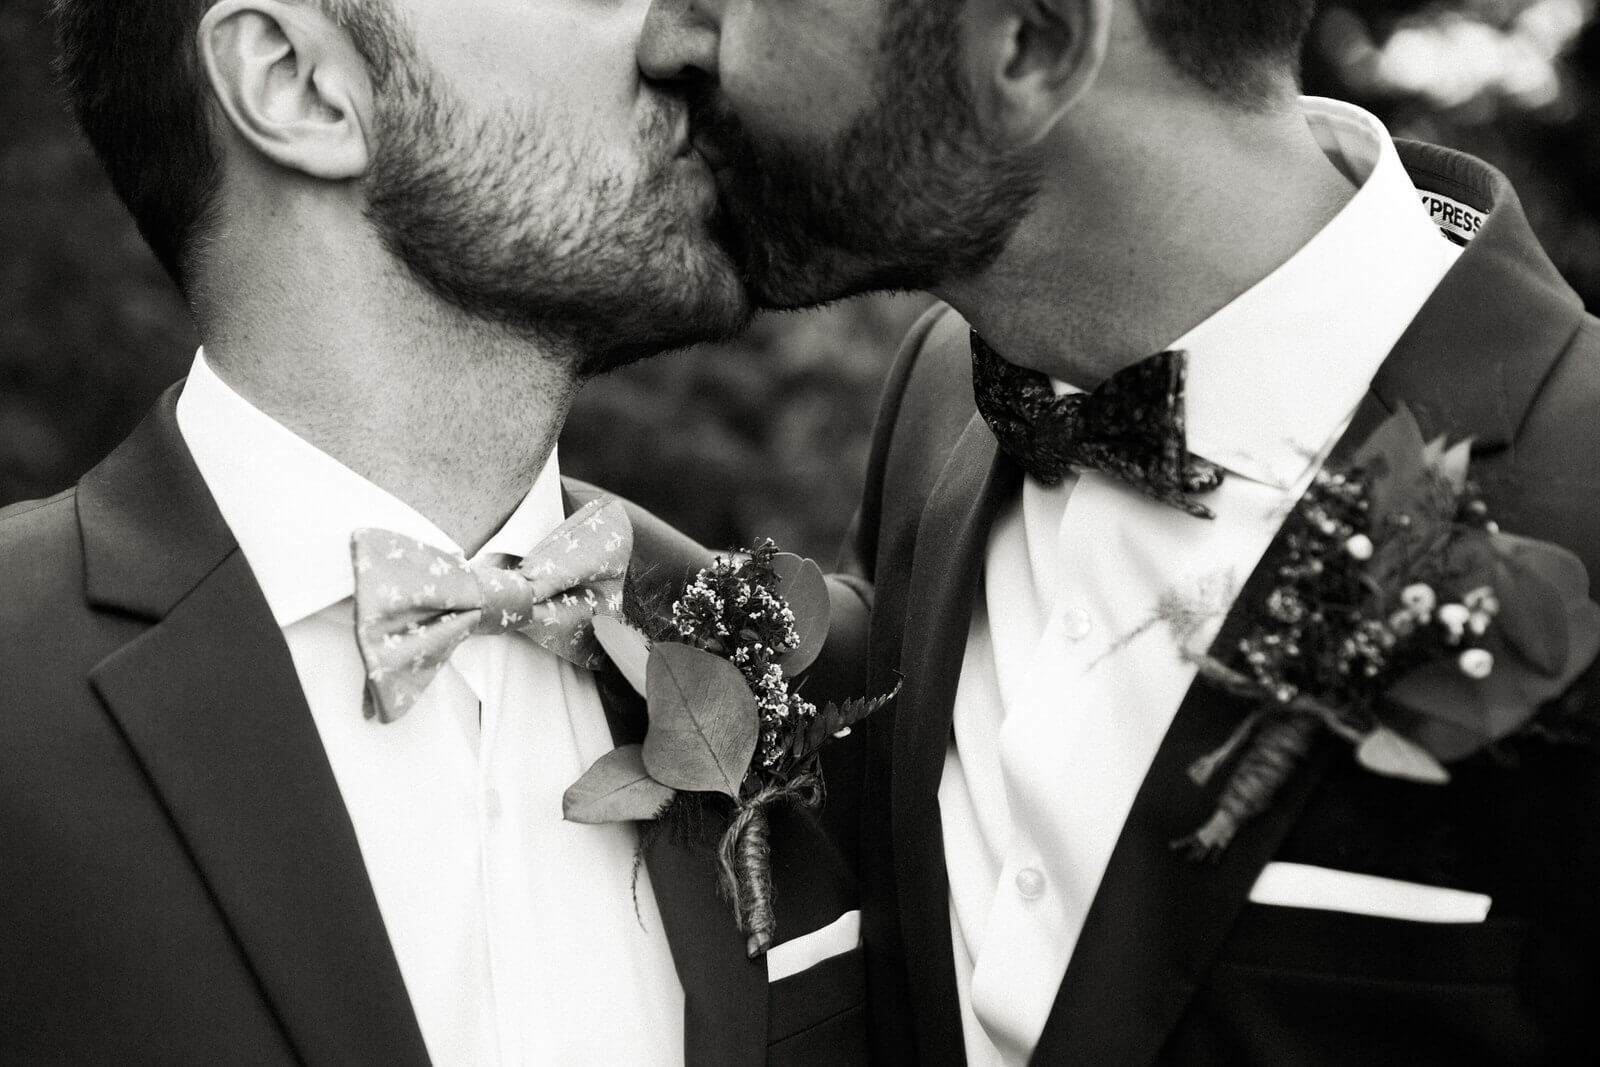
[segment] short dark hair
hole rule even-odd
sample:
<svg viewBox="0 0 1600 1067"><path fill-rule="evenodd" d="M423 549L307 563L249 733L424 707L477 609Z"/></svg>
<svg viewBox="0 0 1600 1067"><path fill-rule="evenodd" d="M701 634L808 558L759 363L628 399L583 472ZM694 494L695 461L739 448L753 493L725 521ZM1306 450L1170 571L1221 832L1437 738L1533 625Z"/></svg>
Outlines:
<svg viewBox="0 0 1600 1067"><path fill-rule="evenodd" d="M1314 15L1316 0L1136 0L1148 33L1178 69L1212 92L1248 107L1270 101L1285 78L1297 76L1300 51Z"/></svg>
<svg viewBox="0 0 1600 1067"><path fill-rule="evenodd" d="M199 22L215 0L53 0L58 49L57 68L75 118L156 258L184 292L190 292L196 253L216 204L221 158L211 126L207 87L195 43ZM383 0L314 0L348 29L378 81L386 80L393 58L394 25Z"/></svg>

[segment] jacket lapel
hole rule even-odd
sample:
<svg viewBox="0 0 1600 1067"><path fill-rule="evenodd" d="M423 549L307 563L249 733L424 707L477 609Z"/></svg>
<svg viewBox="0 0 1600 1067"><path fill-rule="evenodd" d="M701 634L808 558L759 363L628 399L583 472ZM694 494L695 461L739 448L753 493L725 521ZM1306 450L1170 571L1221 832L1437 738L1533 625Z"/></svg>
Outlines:
<svg viewBox="0 0 1600 1067"><path fill-rule="evenodd" d="M1196 759L1219 748L1248 711L1247 704L1202 683L1189 689L1149 769L1115 847L1033 1058L1034 1063L1114 1063L1138 1067L1153 1061L1211 965L1259 873L1277 851L1336 750L1326 743L1314 748L1265 813L1250 821L1214 863L1194 863L1170 846L1204 822L1214 807L1217 788L1197 788L1186 773ZM1270 565L1255 568L1212 647L1225 649L1237 639L1242 620L1237 606L1258 603L1274 579ZM1389 413L1370 391L1333 453L1333 462L1349 454Z"/></svg>
<svg viewBox="0 0 1600 1067"><path fill-rule="evenodd" d="M1330 743L1317 748L1266 813L1247 825L1215 865L1191 863L1170 850L1169 842L1198 826L1210 813L1216 790L1197 789L1186 776L1191 761L1219 746L1248 709L1241 702L1198 684L1186 696L1141 788L1103 880L1032 1061L1039 1063L1115 1063L1141 1067L1154 1061L1213 962L1262 868L1271 860L1339 749ZM1474 437L1475 474L1493 479L1508 470L1515 429L1550 367L1570 342L1582 319L1582 306L1540 251L1505 179L1468 156L1431 146L1402 143L1399 150L1419 187L1448 193L1491 213L1485 226L1383 364L1354 419L1333 453L1334 462L1347 456L1401 403L1416 414L1425 436ZM1265 567L1256 569L1237 603L1257 602L1271 580ZM1230 641L1239 621L1230 615L1217 644Z"/></svg>
<svg viewBox="0 0 1600 1067"><path fill-rule="evenodd" d="M685 999L685 1063L691 1067L735 1067L766 1062L769 1002L766 957L751 960L719 886L714 840L683 841L667 833L646 838L643 856ZM710 561L704 548L655 517L630 510L634 528L634 551L629 568L629 581L684 583ZM614 744L620 746L642 742L648 722L646 703L609 662L595 676ZM570 479L563 484L567 514L603 493L592 486Z"/></svg>
<svg viewBox="0 0 1600 1067"><path fill-rule="evenodd" d="M307 1064L427 1064L427 1056L349 821L282 635L183 443L175 419L176 386L123 446L83 481L78 493L90 605L151 620L150 628L95 667L90 680L143 766L293 1045Z"/></svg>
<svg viewBox="0 0 1600 1067"><path fill-rule="evenodd" d="M919 526L916 552L908 591L902 661L905 680L893 722L892 841L903 943L907 948L908 983L922 1056L931 1063L957 1058L962 1043L948 907L948 887L937 795L950 735L954 703L975 596L979 586L989 531L1001 507L1015 495L1022 477L1017 466L1000 458L995 440L981 417L975 415L958 441L933 490Z"/></svg>

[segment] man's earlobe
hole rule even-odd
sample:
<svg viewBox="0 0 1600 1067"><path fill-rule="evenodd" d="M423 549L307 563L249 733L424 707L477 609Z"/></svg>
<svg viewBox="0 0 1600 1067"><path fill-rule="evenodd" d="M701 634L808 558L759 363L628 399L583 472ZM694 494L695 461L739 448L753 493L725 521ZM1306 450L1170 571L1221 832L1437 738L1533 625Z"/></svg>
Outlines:
<svg viewBox="0 0 1600 1067"><path fill-rule="evenodd" d="M1111 30L1113 0L984 0L989 22L983 30L989 117L999 133L1014 145L1035 144L1047 136L1059 121L1093 86L1103 66Z"/></svg>
<svg viewBox="0 0 1600 1067"><path fill-rule="evenodd" d="M221 0L204 14L198 32L199 55L220 110L241 139L276 164L321 179L337 181L358 178L366 172L370 159L367 132L371 109L371 85L365 64L343 30L314 6L274 0Z"/></svg>

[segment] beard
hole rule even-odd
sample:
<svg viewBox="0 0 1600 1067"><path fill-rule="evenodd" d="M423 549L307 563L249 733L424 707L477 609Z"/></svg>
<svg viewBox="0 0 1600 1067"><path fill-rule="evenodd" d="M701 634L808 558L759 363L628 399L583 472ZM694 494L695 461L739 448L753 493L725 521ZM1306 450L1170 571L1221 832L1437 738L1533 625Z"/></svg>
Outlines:
<svg viewBox="0 0 1600 1067"><path fill-rule="evenodd" d="M590 377L666 350L734 336L750 319L749 301L723 245L715 207L704 208L672 150L673 122L666 102L649 112L636 134L637 174L597 165L598 154L517 108L476 115L410 57L378 93L377 137L367 184L367 214L387 248L427 288L461 312L537 341L573 351L579 377Z"/></svg>
<svg viewBox="0 0 1600 1067"><path fill-rule="evenodd" d="M695 143L716 170L727 246L757 304L771 308L805 307L872 290L928 289L987 268L999 256L1038 191L1036 169L1018 152L986 141L960 73L956 26L941 0L898 0L885 32L876 98L864 113L828 143L801 143L755 134L716 94L716 85L703 84L691 90L691 122Z"/></svg>

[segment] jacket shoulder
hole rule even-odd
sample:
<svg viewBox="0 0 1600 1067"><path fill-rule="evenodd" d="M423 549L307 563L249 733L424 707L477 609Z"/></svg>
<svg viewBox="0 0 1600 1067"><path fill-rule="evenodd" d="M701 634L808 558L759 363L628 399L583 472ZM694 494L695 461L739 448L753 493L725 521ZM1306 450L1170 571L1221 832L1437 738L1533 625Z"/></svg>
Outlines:
<svg viewBox="0 0 1600 1067"><path fill-rule="evenodd" d="M0 510L0 620L7 618L8 607L20 600L28 600L30 592L48 590L59 595L62 583L81 579L81 545L76 504L76 489L69 489L50 498L20 502Z"/></svg>
<svg viewBox="0 0 1600 1067"><path fill-rule="evenodd" d="M0 538L15 525L20 525L25 517L38 512L44 513L34 517L36 521L47 521L59 517L65 504L65 511L69 516L75 512L76 486L62 491L51 497L20 501L0 508Z"/></svg>
<svg viewBox="0 0 1600 1067"><path fill-rule="evenodd" d="M47 499L14 505L0 512L0 665L7 682L0 696L0 730L8 733L19 723L31 723L28 729L36 735L45 722L60 722L63 704L80 702L88 696L87 670L114 647L121 627L106 628L86 603L82 544L74 491Z"/></svg>
<svg viewBox="0 0 1600 1067"><path fill-rule="evenodd" d="M1568 346L1550 367L1516 429L1507 457L1494 465L1496 507L1501 523L1514 532L1554 541L1579 554L1593 578L1600 579L1600 320L1585 314Z"/></svg>

